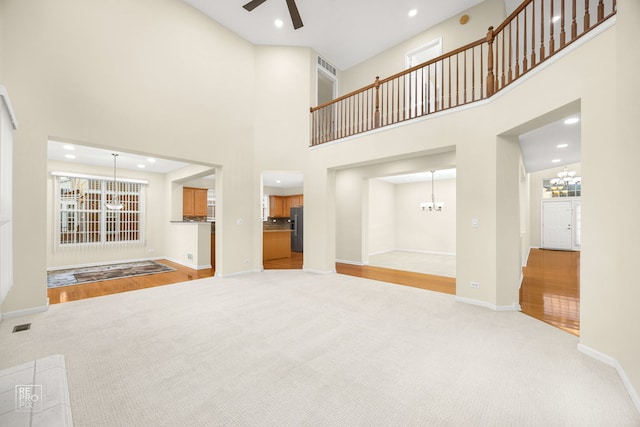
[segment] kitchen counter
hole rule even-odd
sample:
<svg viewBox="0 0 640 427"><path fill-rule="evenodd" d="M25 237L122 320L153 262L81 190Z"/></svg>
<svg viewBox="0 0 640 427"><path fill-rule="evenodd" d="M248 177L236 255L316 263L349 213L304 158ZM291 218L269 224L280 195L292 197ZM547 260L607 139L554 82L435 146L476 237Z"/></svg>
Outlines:
<svg viewBox="0 0 640 427"><path fill-rule="evenodd" d="M291 258L291 229L273 229L269 230L265 229L263 232L263 261L285 258Z"/></svg>
<svg viewBox="0 0 640 427"><path fill-rule="evenodd" d="M294 230L288 229L265 229L262 231L266 233L279 232L291 232Z"/></svg>

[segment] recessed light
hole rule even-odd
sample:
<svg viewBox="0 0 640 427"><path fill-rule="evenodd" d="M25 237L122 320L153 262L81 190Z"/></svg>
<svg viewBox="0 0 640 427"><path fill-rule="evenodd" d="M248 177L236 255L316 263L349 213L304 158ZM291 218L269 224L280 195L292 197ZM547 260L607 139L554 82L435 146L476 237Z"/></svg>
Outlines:
<svg viewBox="0 0 640 427"><path fill-rule="evenodd" d="M552 18L552 22L555 23L557 22L562 18L558 15L557 15Z"/></svg>
<svg viewBox="0 0 640 427"><path fill-rule="evenodd" d="M143 169L146 167L144 164L138 164L137 167Z"/></svg>
<svg viewBox="0 0 640 427"><path fill-rule="evenodd" d="M283 26L283 21L281 19L277 19L274 21L274 25L278 28L282 28Z"/></svg>
<svg viewBox="0 0 640 427"><path fill-rule="evenodd" d="M565 124L569 125L577 123L581 120L580 119L576 117L575 117L564 120L564 124Z"/></svg>
<svg viewBox="0 0 640 427"><path fill-rule="evenodd" d="M72 159L76 158L76 156L72 154L67 154L66 153L65 158Z"/></svg>
<svg viewBox="0 0 640 427"><path fill-rule="evenodd" d="M409 17L414 17L416 16L418 12L417 9L413 9L409 11L408 14Z"/></svg>
<svg viewBox="0 0 640 427"><path fill-rule="evenodd" d="M71 145L67 144L62 147L66 150L70 150L69 151L75 150L75 147Z"/></svg>
<svg viewBox="0 0 640 427"><path fill-rule="evenodd" d="M147 158L147 162L151 163L155 163L156 161L156 159L152 158Z"/></svg>
<svg viewBox="0 0 640 427"><path fill-rule="evenodd" d="M281 183L281 180L276 180L276 183Z"/></svg>
<svg viewBox="0 0 640 427"><path fill-rule="evenodd" d="M557 148L567 148L568 146L568 144L564 143L563 144L559 144L558 143Z"/></svg>
<svg viewBox="0 0 640 427"><path fill-rule="evenodd" d="M561 162L561 159L554 159L553 158L552 163L557 163Z"/></svg>

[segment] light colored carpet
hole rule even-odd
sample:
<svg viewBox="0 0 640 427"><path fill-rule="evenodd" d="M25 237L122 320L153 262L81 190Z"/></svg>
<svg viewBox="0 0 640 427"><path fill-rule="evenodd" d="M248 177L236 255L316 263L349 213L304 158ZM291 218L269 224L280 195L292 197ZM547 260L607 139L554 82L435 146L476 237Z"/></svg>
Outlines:
<svg viewBox="0 0 640 427"><path fill-rule="evenodd" d="M576 351L576 337L516 312L496 312L454 301L453 296L343 275L319 275L296 270L271 271L229 278L212 278L55 305L48 312L0 322L0 369L56 353L65 355L74 424L82 426L445 426L640 426L640 417L614 369ZM31 330L11 335L12 325L32 321Z"/></svg>
<svg viewBox="0 0 640 427"><path fill-rule="evenodd" d="M455 278L456 276L456 255L434 254L398 250L394 250L380 254L369 256L369 265L387 268Z"/></svg>

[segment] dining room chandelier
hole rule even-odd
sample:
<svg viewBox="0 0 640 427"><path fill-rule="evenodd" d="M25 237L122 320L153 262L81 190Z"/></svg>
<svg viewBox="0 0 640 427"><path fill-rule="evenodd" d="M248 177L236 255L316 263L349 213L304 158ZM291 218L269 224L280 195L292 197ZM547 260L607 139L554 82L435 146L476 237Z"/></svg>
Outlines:
<svg viewBox="0 0 640 427"><path fill-rule="evenodd" d="M420 206L423 211L432 211L439 212L443 211L444 206L444 202L436 202L435 199L434 185L435 177L435 169L431 171L431 202L424 202L420 203Z"/></svg>
<svg viewBox="0 0 640 427"><path fill-rule="evenodd" d="M562 171L558 172L556 178L552 178L549 182L551 191L560 191L564 190L571 185L577 184L581 182L581 177L577 177L575 171L569 171L567 166Z"/></svg>
<svg viewBox="0 0 640 427"><path fill-rule="evenodd" d="M116 176L116 161L119 154L113 153L112 154L114 161L113 187L113 191L114 193L113 198L105 203L106 208L112 210L119 210L123 209L124 205L120 202L118 194L118 190Z"/></svg>

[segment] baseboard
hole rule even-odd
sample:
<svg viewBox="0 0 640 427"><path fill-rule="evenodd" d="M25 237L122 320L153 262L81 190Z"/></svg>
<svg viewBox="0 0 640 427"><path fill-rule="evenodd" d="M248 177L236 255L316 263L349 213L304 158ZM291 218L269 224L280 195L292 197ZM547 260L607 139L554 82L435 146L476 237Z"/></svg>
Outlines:
<svg viewBox="0 0 640 427"><path fill-rule="evenodd" d="M620 363L614 358L580 343L577 346L578 351L586 355L606 364L615 368L627 391L638 412L640 413L640 396L634 387Z"/></svg>
<svg viewBox="0 0 640 427"><path fill-rule="evenodd" d="M86 267L101 266L114 264L135 262L152 261L156 261L162 259L170 259L161 257L153 257L149 258L145 258L133 259L110 261L89 263L72 265L64 266L48 267L47 270L49 271L53 271L69 269L85 268ZM171 260L169 261L176 262Z"/></svg>
<svg viewBox="0 0 640 427"><path fill-rule="evenodd" d="M494 304L485 301L456 296L455 301L487 308L494 311L520 311L521 307L516 302L510 306L498 306Z"/></svg>
<svg viewBox="0 0 640 427"><path fill-rule="evenodd" d="M303 271L306 272L317 274L325 275L334 274L336 273L336 270L320 270L308 268L304 268L304 265L303 267Z"/></svg>
<svg viewBox="0 0 640 427"><path fill-rule="evenodd" d="M429 251L417 250L409 249L393 248L395 249L391 249L380 251L374 252L369 254L369 256L379 255L391 252L397 251L402 252L417 253L435 255L439 255L456 256L456 253Z"/></svg>
<svg viewBox="0 0 640 427"><path fill-rule="evenodd" d="M215 277L226 278L239 276L256 273L260 273L263 272L259 269L251 269L253 270L249 270L232 273L226 274L220 274L217 272L215 273Z"/></svg>
<svg viewBox="0 0 640 427"><path fill-rule="evenodd" d="M197 270L200 269L196 266L192 264L188 264L183 261L177 259L166 257L164 257L160 259L165 259L169 261L183 266L192 269Z"/></svg>
<svg viewBox="0 0 640 427"><path fill-rule="evenodd" d="M351 265L362 266L365 264L362 262L353 261L347 260L342 260L336 259L336 263L348 264Z"/></svg>
<svg viewBox="0 0 640 427"><path fill-rule="evenodd" d="M0 313L0 321L2 320L34 314L47 311L49 307L48 298L47 300L47 305L43 306L35 307L3 313Z"/></svg>
<svg viewBox="0 0 640 427"><path fill-rule="evenodd" d="M198 266L194 269L198 270L211 269L212 267L212 265L210 264L205 264L207 265Z"/></svg>

